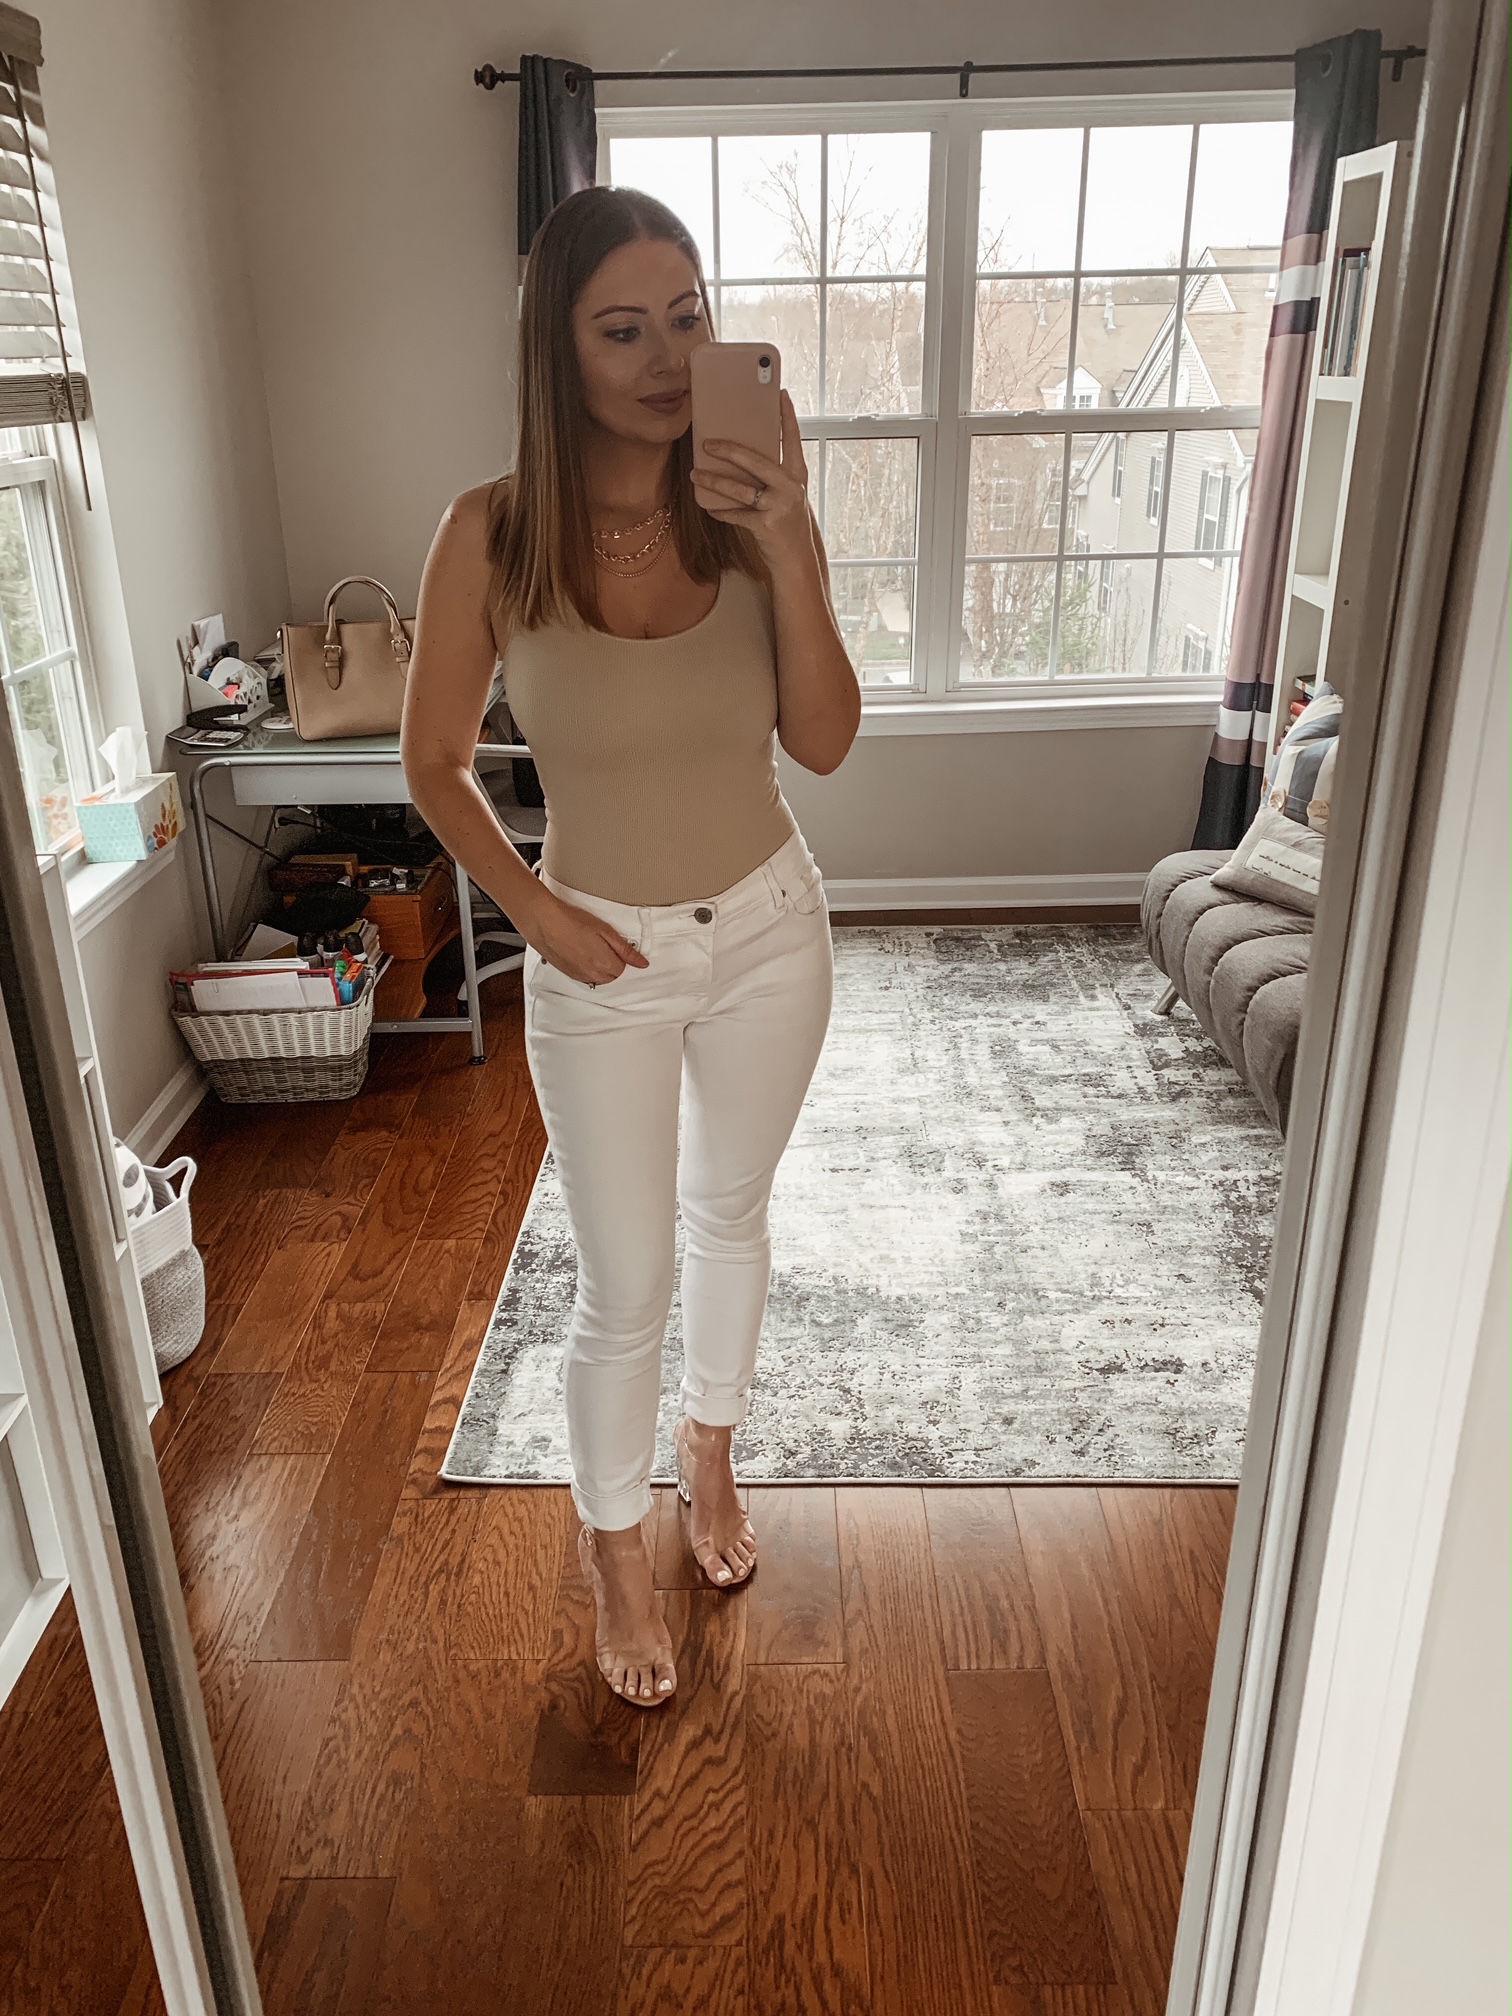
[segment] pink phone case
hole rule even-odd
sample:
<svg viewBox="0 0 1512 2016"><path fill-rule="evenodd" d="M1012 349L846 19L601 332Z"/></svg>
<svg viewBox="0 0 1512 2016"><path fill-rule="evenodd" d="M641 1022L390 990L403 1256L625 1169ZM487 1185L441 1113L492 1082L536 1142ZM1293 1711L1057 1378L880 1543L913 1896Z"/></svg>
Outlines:
<svg viewBox="0 0 1512 2016"><path fill-rule="evenodd" d="M695 348L690 359L694 461L702 466L715 467L718 459L705 454L702 443L713 437L738 442L778 462L781 457L781 356L776 344L711 342ZM706 507L730 502L715 493L705 493L695 484L695 500Z"/></svg>

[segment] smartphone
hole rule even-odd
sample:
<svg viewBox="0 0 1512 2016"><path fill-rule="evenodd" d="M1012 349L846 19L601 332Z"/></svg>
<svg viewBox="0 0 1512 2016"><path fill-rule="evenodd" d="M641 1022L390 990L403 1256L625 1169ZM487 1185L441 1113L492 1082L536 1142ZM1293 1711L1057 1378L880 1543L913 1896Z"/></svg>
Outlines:
<svg viewBox="0 0 1512 2016"><path fill-rule="evenodd" d="M694 462L710 468L719 466L717 458L708 455L701 444L707 439L726 439L749 447L777 462L781 460L781 357L775 344L710 342L698 346L690 357ZM694 484L695 501L706 508L729 502L715 493L702 491Z"/></svg>

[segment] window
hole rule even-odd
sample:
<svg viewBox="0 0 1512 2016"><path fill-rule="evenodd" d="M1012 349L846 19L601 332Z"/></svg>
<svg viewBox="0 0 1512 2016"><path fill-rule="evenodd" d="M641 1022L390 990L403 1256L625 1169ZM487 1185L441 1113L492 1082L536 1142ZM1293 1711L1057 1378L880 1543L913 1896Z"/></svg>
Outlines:
<svg viewBox="0 0 1512 2016"><path fill-rule="evenodd" d="M1207 677L1222 674L1286 200L1291 137L1285 95L1009 107L995 105L696 110L600 108L600 177L656 193L688 221L704 257L719 335L776 342L799 414L843 632L868 692L939 697L1072 678L1108 685L1192 676L1183 640L1189 621L1210 637ZM1211 465L1227 479L1210 499L1201 479ZM1136 494L1126 500L1124 474L1132 451Z"/></svg>
<svg viewBox="0 0 1512 2016"><path fill-rule="evenodd" d="M67 586L55 469L49 456L14 452L16 435L0 436L0 668L15 735L35 843L40 852L68 846L78 833L77 798L94 787L93 734Z"/></svg>
<svg viewBox="0 0 1512 2016"><path fill-rule="evenodd" d="M86 418L88 398L33 63L13 59L9 74L0 71L0 399L0 671L17 745L35 844L43 851L66 847L78 836L77 798L95 786L94 729L69 588L69 565L52 444L52 425Z"/></svg>
<svg viewBox="0 0 1512 2016"><path fill-rule="evenodd" d="M1212 653L1207 634L1189 624L1185 630L1182 649L1182 672L1188 675L1202 675L1211 670Z"/></svg>
<svg viewBox="0 0 1512 2016"><path fill-rule="evenodd" d="M1219 466L1209 464L1201 473L1198 496L1194 545L1200 553L1211 554L1224 548L1231 491L1230 472Z"/></svg>
<svg viewBox="0 0 1512 2016"><path fill-rule="evenodd" d="M1145 506L1145 515L1148 522L1158 525L1161 513L1164 455L1163 445L1153 451L1149 458Z"/></svg>

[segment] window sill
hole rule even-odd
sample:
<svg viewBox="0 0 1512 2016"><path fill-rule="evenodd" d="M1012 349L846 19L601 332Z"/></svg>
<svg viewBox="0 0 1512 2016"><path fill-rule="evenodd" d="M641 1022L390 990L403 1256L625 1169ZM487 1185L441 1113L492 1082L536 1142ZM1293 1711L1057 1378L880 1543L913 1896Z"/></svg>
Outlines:
<svg viewBox="0 0 1512 2016"><path fill-rule="evenodd" d="M142 860L117 863L87 863L78 850L72 866L63 861L64 889L76 937L83 937L157 876L176 855L178 844L177 840Z"/></svg>
<svg viewBox="0 0 1512 2016"><path fill-rule="evenodd" d="M1064 696L974 697L970 699L863 701L860 736L921 735L996 732L1058 732L1087 729L1216 726L1222 690L1216 685L1208 692L1120 694L1081 694Z"/></svg>

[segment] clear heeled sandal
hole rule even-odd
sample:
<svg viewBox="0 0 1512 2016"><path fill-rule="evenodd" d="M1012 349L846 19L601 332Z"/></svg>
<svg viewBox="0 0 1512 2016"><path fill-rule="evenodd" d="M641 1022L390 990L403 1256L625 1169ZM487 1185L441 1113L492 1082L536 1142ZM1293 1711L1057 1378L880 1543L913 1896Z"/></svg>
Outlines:
<svg viewBox="0 0 1512 2016"><path fill-rule="evenodd" d="M743 1584L754 1573L755 1560L742 1572L738 1573L727 1564L712 1539L695 1540L690 1537L694 1554L709 1583L720 1590L728 1590ZM689 1454L685 1446L687 1422L685 1417L676 1424L673 1437L676 1466L678 1496L691 1512L692 1494L687 1472ZM710 1567L710 1555L719 1565L721 1573Z"/></svg>

